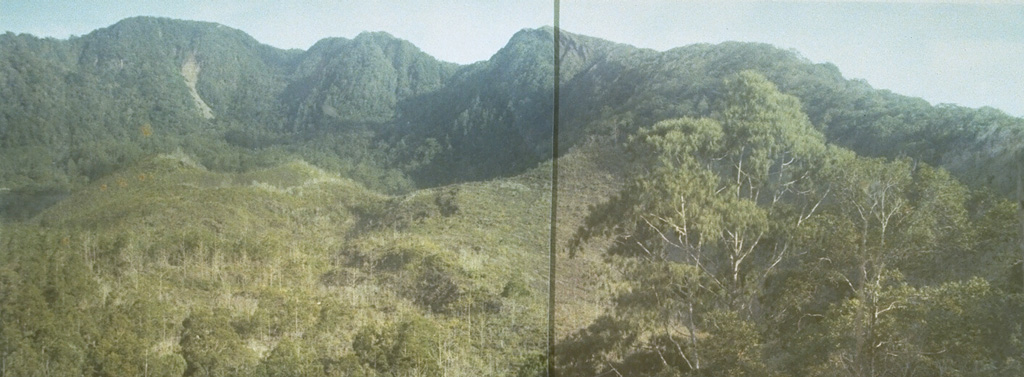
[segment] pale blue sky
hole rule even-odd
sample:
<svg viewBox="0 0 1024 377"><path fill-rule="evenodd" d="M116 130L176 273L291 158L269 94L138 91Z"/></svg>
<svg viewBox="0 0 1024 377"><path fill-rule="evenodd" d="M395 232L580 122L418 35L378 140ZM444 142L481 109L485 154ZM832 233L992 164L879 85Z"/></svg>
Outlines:
<svg viewBox="0 0 1024 377"><path fill-rule="evenodd" d="M797 51L814 62L833 62L849 78L863 78L875 87L924 98L933 103L954 103L971 107L990 106L1024 117L1024 6L1020 3L959 4L866 2L720 2L665 0L616 1L608 0L562 0L561 27L568 31L659 50L695 43L734 40L765 42ZM384 0L345 1L191 0L86 0L66 1L44 0L0 0L0 30L61 38L84 34L129 16L148 15L217 22L243 30L260 41L277 47L306 49L322 37L352 37L363 31L385 31L411 42L442 60L466 63L489 58L519 29L553 24L551 0L404 1Z"/></svg>

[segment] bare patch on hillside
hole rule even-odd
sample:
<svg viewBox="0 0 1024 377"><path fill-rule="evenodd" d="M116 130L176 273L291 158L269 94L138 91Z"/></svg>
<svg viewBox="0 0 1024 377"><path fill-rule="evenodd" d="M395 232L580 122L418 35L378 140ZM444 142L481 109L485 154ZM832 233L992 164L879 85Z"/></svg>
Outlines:
<svg viewBox="0 0 1024 377"><path fill-rule="evenodd" d="M196 88L200 67L195 58L194 54L189 54L182 66L181 73L190 91L192 97L197 108L205 119L213 119L214 115L212 110L200 96Z"/></svg>

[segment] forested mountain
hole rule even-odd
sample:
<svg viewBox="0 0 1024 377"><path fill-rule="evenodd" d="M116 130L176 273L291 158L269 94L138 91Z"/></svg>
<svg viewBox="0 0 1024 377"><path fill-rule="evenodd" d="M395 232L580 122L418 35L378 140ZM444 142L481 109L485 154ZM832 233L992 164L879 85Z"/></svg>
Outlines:
<svg viewBox="0 0 1024 377"><path fill-rule="evenodd" d="M545 361L547 263L554 34L552 28L523 29L489 59L464 66L436 60L410 43L381 32L321 40L308 50L283 50L262 44L240 31L212 23L137 17L66 41L7 33L0 40L0 375L353 375L358 376L541 375ZM1024 121L995 110L932 104L846 79L833 64L817 64L771 45L735 42L686 46L662 52L561 32L561 102L558 302L554 362L563 375L816 376L1001 376L1022 373L1022 262L1024 212L1011 201L1023 155Z"/></svg>
<svg viewBox="0 0 1024 377"><path fill-rule="evenodd" d="M463 66L438 61L408 43L384 33L364 33L352 40L333 38L322 40L307 51L286 51L263 45L239 31L218 24L139 17L67 41L9 34L0 37L0 74L3 81L0 134L4 165L0 186L13 190L67 190L149 154L182 148L210 168L237 171L281 160L283 155L296 155L379 188L397 192L412 188L519 173L546 159L550 136L552 69L550 29L523 30L489 60ZM707 115L720 96L722 79L743 69L761 72L783 92L799 97L812 123L829 141L867 155L910 158L945 167L972 185L986 185L1008 193L1013 185L1002 172L1012 162L1004 151L1017 149L1024 122L995 110L928 105L925 101L873 89L866 83L844 79L831 64L812 64L795 53L749 42L686 46L661 53L562 32L562 83L565 150L594 135L627 135L640 127L674 117Z"/></svg>

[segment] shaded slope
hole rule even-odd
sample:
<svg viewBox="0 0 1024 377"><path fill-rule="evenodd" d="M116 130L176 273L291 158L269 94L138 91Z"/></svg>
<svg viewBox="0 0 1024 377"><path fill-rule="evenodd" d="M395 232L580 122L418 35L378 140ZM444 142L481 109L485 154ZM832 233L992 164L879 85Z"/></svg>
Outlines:
<svg viewBox="0 0 1024 377"><path fill-rule="evenodd" d="M321 40L304 54L283 97L294 127L305 128L318 126L329 127L339 124L368 123L378 124L389 122L396 116L398 104L413 96L429 93L441 87L454 71L454 64L440 62L421 51L410 43L382 33L362 33L354 39L332 38Z"/></svg>

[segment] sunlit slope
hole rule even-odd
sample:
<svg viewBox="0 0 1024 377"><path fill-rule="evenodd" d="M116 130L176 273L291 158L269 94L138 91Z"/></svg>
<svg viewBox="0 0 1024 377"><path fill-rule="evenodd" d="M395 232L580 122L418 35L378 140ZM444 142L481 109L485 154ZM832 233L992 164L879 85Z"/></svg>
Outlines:
<svg viewBox="0 0 1024 377"><path fill-rule="evenodd" d="M181 154L153 157L93 183L26 223L4 228L0 262L3 345L7 375L39 370L52 374L84 374L99 370L101 375L162 374L267 374L300 371L308 375L388 374L417 375L510 375L541 366L546 327L547 241L549 202L546 177L532 176L423 190L399 197L381 195L300 161L242 174L213 173Z"/></svg>

